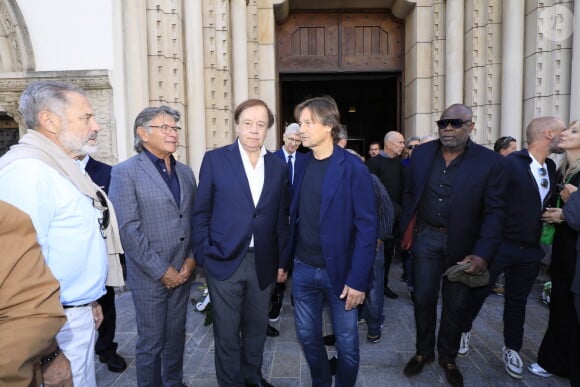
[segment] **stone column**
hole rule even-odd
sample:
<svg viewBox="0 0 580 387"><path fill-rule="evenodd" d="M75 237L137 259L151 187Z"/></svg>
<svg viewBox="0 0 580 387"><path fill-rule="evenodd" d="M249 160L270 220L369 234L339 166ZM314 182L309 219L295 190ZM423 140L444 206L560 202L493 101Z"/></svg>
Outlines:
<svg viewBox="0 0 580 387"><path fill-rule="evenodd" d="M146 6L140 2L122 1L121 17L122 27L118 30L122 31L122 57L123 65L122 69L125 82L124 88L125 116L123 120L117 120L117 132L119 136L119 156L120 160L133 153L133 127L134 119L141 110L149 105L149 89L147 35L147 25Z"/></svg>
<svg viewBox="0 0 580 387"><path fill-rule="evenodd" d="M186 95L187 99L186 110L188 126L185 131L187 144L187 159L196 176L199 177L199 171L206 148L205 91L204 47L203 46L203 2L199 1L184 1L185 48L186 78L189 82L186 82Z"/></svg>
<svg viewBox="0 0 580 387"><path fill-rule="evenodd" d="M231 0L230 7L232 39L232 61L233 67L232 71L233 79L233 102L235 106L248 98L248 56L247 27L247 17L246 0Z"/></svg>
<svg viewBox="0 0 580 387"><path fill-rule="evenodd" d="M521 138L523 131L523 125L522 121L523 111L521 107L523 103L524 43L525 0L511 0L503 2L502 47L501 103L501 123L500 130L501 136L511 136L517 139L520 145L525 139Z"/></svg>
<svg viewBox="0 0 580 387"><path fill-rule="evenodd" d="M574 0L574 25L572 53L571 76L570 114L569 120L571 121L580 119L580 0Z"/></svg>
<svg viewBox="0 0 580 387"><path fill-rule="evenodd" d="M464 0L447 0L446 13L446 23L445 74L445 102L446 106L456 103L463 103L464 71Z"/></svg>

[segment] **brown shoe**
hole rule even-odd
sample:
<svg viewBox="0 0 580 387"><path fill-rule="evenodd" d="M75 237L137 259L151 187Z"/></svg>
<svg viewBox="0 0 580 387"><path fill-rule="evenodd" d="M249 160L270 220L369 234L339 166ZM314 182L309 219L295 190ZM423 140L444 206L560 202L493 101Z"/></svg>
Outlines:
<svg viewBox="0 0 580 387"><path fill-rule="evenodd" d="M404 375L408 376L408 377L416 375L420 373L425 365L434 361L434 355L429 356L419 355L415 355L409 360L404 369Z"/></svg>
<svg viewBox="0 0 580 387"><path fill-rule="evenodd" d="M463 387L464 385L463 381L463 377L457 366L454 362L446 362L441 358L439 358L439 364L444 370L446 378L450 385L454 387Z"/></svg>

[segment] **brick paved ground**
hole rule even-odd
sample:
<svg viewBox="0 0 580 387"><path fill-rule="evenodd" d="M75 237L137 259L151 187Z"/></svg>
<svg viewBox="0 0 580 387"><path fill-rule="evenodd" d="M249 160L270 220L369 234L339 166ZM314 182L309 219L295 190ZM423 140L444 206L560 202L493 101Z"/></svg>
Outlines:
<svg viewBox="0 0 580 387"><path fill-rule="evenodd" d="M361 347L361 364L357 386L421 386L446 385L443 372L436 362L426 367L420 375L410 378L404 376L402 370L407 361L414 353L415 331L412 307L409 303L405 284L399 280L401 269L400 263L395 263L391 271L391 288L401 296L396 300L385 299L385 319L382 342L375 344L366 342L366 326L360 325L359 332ZM468 357L458 359L457 363L464 376L466 386L568 386L568 380L556 377L546 379L533 375L526 368L523 381L518 381L505 374L501 358L503 297L490 295L473 327L471 352ZM280 336L267 339L264 356L263 375L275 386L311 386L308 368L295 335L293 315L287 295L280 321L273 324L280 332ZM216 386L212 329L203 325L203 316L195 311L191 305L188 314L186 346L185 351L184 382L193 387ZM127 360L129 367L124 373L118 374L111 373L96 360L98 386L136 386L136 376L134 350L136 338L136 329L131 292L125 292L117 295L117 330L116 339L119 344L119 353ZM544 333L548 317L548 308L538 301L542 289L539 284L534 286L528 301L524 343L520 354L526 366L536 360L536 353ZM199 279L197 279L191 296L199 296ZM331 356L333 348L328 346Z"/></svg>

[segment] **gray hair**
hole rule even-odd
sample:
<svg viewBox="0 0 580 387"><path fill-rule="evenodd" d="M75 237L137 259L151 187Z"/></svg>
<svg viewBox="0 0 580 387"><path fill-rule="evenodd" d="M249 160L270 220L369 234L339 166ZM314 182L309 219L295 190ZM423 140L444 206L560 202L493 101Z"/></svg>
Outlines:
<svg viewBox="0 0 580 387"><path fill-rule="evenodd" d="M425 135L420 138L420 143L422 144L427 142L432 141L437 139L437 137L433 135Z"/></svg>
<svg viewBox="0 0 580 387"><path fill-rule="evenodd" d="M343 125L339 130L338 133L338 140L347 140L348 138L348 134L346 129L345 129Z"/></svg>
<svg viewBox="0 0 580 387"><path fill-rule="evenodd" d="M300 126L296 123L292 123L288 125L287 125L284 132L284 135L292 134L296 134L299 133L300 129Z"/></svg>
<svg viewBox="0 0 580 387"><path fill-rule="evenodd" d="M150 122L155 118L160 115L169 115L174 119L176 123L180 120L180 113L176 110L168 106L164 105L163 106L153 107L148 107L142 110L137 116L134 123L134 148L137 153L141 153L144 149L142 140L137 132L138 127L143 127L147 132L151 133L152 130L149 127Z"/></svg>
<svg viewBox="0 0 580 387"><path fill-rule="evenodd" d="M23 117L27 128L36 130L39 126L38 115L41 111L48 110L62 117L64 113L65 108L69 102L67 98L67 93L77 93L86 97L86 92L78 86L66 82L54 80L41 80L32 82L23 92L19 101L19 110Z"/></svg>
<svg viewBox="0 0 580 387"><path fill-rule="evenodd" d="M411 136L405 140L405 145L408 146L411 141L419 141L420 143L421 139L421 138L417 136Z"/></svg>

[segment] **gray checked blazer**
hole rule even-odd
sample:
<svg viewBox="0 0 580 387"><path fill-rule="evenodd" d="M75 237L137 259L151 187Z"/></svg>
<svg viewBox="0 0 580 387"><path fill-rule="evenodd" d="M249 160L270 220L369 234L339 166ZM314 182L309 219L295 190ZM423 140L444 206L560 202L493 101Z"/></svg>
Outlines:
<svg viewBox="0 0 580 387"><path fill-rule="evenodd" d="M161 278L171 265L179 272L186 257L193 257L191 236L192 232L192 213L197 184L191 168L177 161L175 167L181 190L181 203L178 207L170 190L155 166L144 152L142 152L112 168L109 196L116 210L120 231L121 240L125 253L127 268L127 286L133 290L140 289L163 288Z"/></svg>

